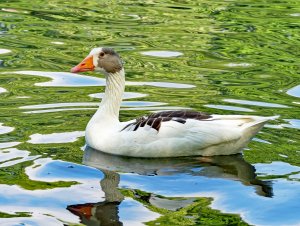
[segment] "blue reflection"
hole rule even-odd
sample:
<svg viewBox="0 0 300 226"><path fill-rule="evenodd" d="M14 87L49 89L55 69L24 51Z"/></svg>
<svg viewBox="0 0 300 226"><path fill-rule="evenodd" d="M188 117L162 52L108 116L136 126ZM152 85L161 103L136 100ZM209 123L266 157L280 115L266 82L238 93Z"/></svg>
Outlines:
<svg viewBox="0 0 300 226"><path fill-rule="evenodd" d="M176 210L192 203L195 197L212 197L213 201L211 207L227 213L239 213L247 223L255 225L295 225L299 223L300 219L296 210L300 209L298 198L300 194L299 183L288 179L264 180L257 178L254 166L246 162L241 155L205 157L191 157L150 159L132 158L108 155L86 147L84 158L84 163L91 166L87 166L46 158L36 159L33 165L24 169L31 180L45 181L49 182L58 181L76 181L80 183L69 187L58 188L43 190L25 190L17 186L0 185L0 212L25 212L49 214L46 218L35 222L35 217L29 219L19 218L21 223L29 222L40 225L36 222L45 222L51 220L63 219L67 222L80 222L88 225L113 222L117 225L132 225L153 220L160 216L142 203L126 197L120 192L119 186L133 192L137 189L150 193L145 200L154 207ZM264 176L294 174L300 172L300 167L280 162L274 162L270 164L255 164L258 174ZM176 199L172 202L170 197L184 197L184 199ZM16 223L16 219L10 221Z"/></svg>
<svg viewBox="0 0 300 226"><path fill-rule="evenodd" d="M286 175L297 172L300 172L300 167L291 165L292 164L277 161L269 164L265 164L259 163L255 164L255 168L257 169L257 173L260 175Z"/></svg>
<svg viewBox="0 0 300 226"><path fill-rule="evenodd" d="M287 91L287 94L295 97L300 97L300 85L299 85L295 87L294 87Z"/></svg>
<svg viewBox="0 0 300 226"><path fill-rule="evenodd" d="M78 181L90 179L100 180L103 176L102 172L94 168L73 163L69 162L65 162L60 160L42 159L38 159L33 166L27 168L26 171L30 178L41 181L73 181L71 180Z"/></svg>
<svg viewBox="0 0 300 226"><path fill-rule="evenodd" d="M106 81L102 78L80 75L72 73L60 72L54 72L34 71L17 71L13 73L25 75L33 75L43 77L51 78L53 80L52 81L37 83L34 85L39 86L49 86L62 87L60 86L66 87L70 87L97 86L104 86Z"/></svg>
<svg viewBox="0 0 300 226"><path fill-rule="evenodd" d="M290 124L283 124L283 126L289 128L300 129L300 120L296 119L285 119L285 121L286 121Z"/></svg>
<svg viewBox="0 0 300 226"><path fill-rule="evenodd" d="M157 106L166 105L165 103L159 102L154 102L138 101L123 101L121 105L121 106L128 107L132 107L139 106L137 107L152 106Z"/></svg>
<svg viewBox="0 0 300 226"><path fill-rule="evenodd" d="M128 158L108 155L88 148L85 152L84 163L101 169L106 173L116 171L120 172L120 187L132 190L138 189L153 194L169 197L213 197L212 207L227 213L233 213L240 214L247 223L255 225L294 225L299 224L300 218L296 210L300 208L300 203L298 198L300 194L299 183L285 179L269 180L261 180L256 177L255 168L244 160L241 155L227 156L202 157L163 159L146 159ZM298 166L296 170L292 165L278 164L282 167L290 168L282 173L299 172ZM258 164L259 172L262 173L263 164Z"/></svg>
<svg viewBox="0 0 300 226"><path fill-rule="evenodd" d="M140 189L149 192L159 194L164 196L179 197L195 197L200 196L209 197L213 197L215 201L213 203L212 207L227 212L236 213L241 214L245 221L252 224L261 224L265 225L269 223L272 225L294 225L300 222L299 212L296 209L300 210L300 205L299 198L300 194L299 183L292 182L285 180L279 180L273 181L273 186L274 196L272 199L255 195L252 187L245 186L238 181L213 178L199 177L195 178L194 176L187 174L178 174L170 176L163 176L147 177L139 175L132 175L126 174L121 176L121 186L133 189Z"/></svg>

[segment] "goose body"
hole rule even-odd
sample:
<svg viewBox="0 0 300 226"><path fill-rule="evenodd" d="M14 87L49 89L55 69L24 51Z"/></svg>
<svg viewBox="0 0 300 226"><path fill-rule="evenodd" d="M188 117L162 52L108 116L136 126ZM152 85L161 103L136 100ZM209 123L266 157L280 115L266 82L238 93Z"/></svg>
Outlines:
<svg viewBox="0 0 300 226"><path fill-rule="evenodd" d="M257 132L261 129L266 122L277 117L266 117L243 115L211 115L194 111L167 111L150 114L128 122L119 122L119 115L120 106L125 87L125 74L121 59L115 51L109 48L96 48L79 64L70 70L73 72L78 72L94 70L104 73L106 77L106 85L105 94L97 111L89 122L86 128L86 141L87 145L97 150L111 154L135 157L171 157L201 155L205 156L220 155L228 155L240 152Z"/></svg>

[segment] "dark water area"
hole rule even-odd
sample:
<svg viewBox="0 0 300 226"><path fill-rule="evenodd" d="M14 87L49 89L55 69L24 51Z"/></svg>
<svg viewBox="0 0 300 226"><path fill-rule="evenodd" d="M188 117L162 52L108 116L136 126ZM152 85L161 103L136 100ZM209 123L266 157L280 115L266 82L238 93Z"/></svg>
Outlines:
<svg viewBox="0 0 300 226"><path fill-rule="evenodd" d="M107 1L16 0L0 2L0 225L185 225L300 225L300 199L300 64L300 2L291 0L195 1ZM96 110L104 93L105 81L101 74L93 73L71 74L70 68L80 62L93 47L106 46L115 48L120 54L125 63L127 84L120 115L122 121L129 120L158 110L189 109L215 114L238 114L268 116L279 115L278 119L267 124L240 155L208 157L195 157L160 159L136 159L107 155L84 146L84 131L87 123Z"/></svg>

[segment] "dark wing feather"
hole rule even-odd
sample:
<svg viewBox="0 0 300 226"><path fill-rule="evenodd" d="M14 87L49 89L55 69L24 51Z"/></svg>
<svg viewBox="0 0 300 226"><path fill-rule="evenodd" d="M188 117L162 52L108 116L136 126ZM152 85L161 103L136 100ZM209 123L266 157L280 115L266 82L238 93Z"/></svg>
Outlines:
<svg viewBox="0 0 300 226"><path fill-rule="evenodd" d="M156 113L151 114L147 116L136 119L136 121L125 126L121 131L126 130L131 131L135 131L139 129L137 128L143 127L146 125L148 125L159 132L162 122L173 121L183 124L185 124L187 119L201 120L205 120L211 118L212 116L205 113L193 111L182 111L177 110L179 111L164 111Z"/></svg>
<svg viewBox="0 0 300 226"><path fill-rule="evenodd" d="M154 113L148 116L148 117L153 118L157 118L161 117L162 118L166 117L169 118L175 118L190 119L203 120L211 118L212 116L205 113L194 111L161 111L163 112Z"/></svg>

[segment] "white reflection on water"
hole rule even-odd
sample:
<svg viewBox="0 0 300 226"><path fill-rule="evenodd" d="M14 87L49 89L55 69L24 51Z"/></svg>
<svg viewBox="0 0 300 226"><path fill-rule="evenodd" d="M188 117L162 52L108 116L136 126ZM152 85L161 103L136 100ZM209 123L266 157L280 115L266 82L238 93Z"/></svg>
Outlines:
<svg viewBox="0 0 300 226"><path fill-rule="evenodd" d="M208 104L203 106L205 106L205 107L217 109L226 110L236 111L247 112L254 112L254 110L247 108L242 107L238 107L226 105L216 105Z"/></svg>
<svg viewBox="0 0 300 226"><path fill-rule="evenodd" d="M148 96L147 94L132 92L125 92L123 95L122 99L128 99L139 98ZM102 98L104 97L104 93L97 93L93 94L88 95L93 98L103 99Z"/></svg>
<svg viewBox="0 0 300 226"><path fill-rule="evenodd" d="M186 84L177 83L163 82L129 82L125 83L128 85L138 86L142 86L142 85L158 87L167 88L181 88L192 88L196 87L194 85Z"/></svg>
<svg viewBox="0 0 300 226"><path fill-rule="evenodd" d="M28 11L21 10L17 9L19 10L11 8L10 8L1 8L2 11L13 13L26 13L27 15Z"/></svg>
<svg viewBox="0 0 300 226"><path fill-rule="evenodd" d="M57 112L64 111L75 111L90 110L95 110L98 108L60 108L56 109L51 109L41 110L29 111L23 112L27 114L32 114L47 113Z"/></svg>
<svg viewBox="0 0 300 226"><path fill-rule="evenodd" d="M4 149L0 150L0 168L6 167L13 166L17 164L22 162L34 160L40 156L30 156L30 152L29 151L19 150L15 148L10 148L8 149Z"/></svg>
<svg viewBox="0 0 300 226"><path fill-rule="evenodd" d="M142 19L141 18L139 15L135 14L120 14L123 16L127 16L132 18L136 20Z"/></svg>
<svg viewBox="0 0 300 226"><path fill-rule="evenodd" d="M26 217L6 218L0 218L0 222L1 226L38 226L42 225L53 226L64 226L63 222L60 221L53 217L42 214L37 212L38 213L32 213L32 217Z"/></svg>
<svg viewBox="0 0 300 226"><path fill-rule="evenodd" d="M10 51L12 50L5 49L0 49L0 54L4 54L12 52ZM2 10L3 10L3 9L2 8Z"/></svg>
<svg viewBox="0 0 300 226"><path fill-rule="evenodd" d="M289 108L288 106L280 104L270 103L258 101L241 100L235 99L224 99L225 102L232 103L242 104L247 105L260 106L264 107L279 108Z"/></svg>
<svg viewBox="0 0 300 226"><path fill-rule="evenodd" d="M249 63L227 63L229 64L225 64L225 66L232 67L249 67L253 65Z"/></svg>
<svg viewBox="0 0 300 226"><path fill-rule="evenodd" d="M0 93L4 93L8 91L4 88L0 87Z"/></svg>
<svg viewBox="0 0 300 226"><path fill-rule="evenodd" d="M141 107L127 108L123 108L120 110L139 110L155 112L162 111L162 110L166 111L173 110L186 110L191 108L180 107L174 106L163 106L153 107L149 106L151 107Z"/></svg>
<svg viewBox="0 0 300 226"><path fill-rule="evenodd" d="M184 109L185 110L190 108L177 107L171 106L160 107L160 106L155 107L151 106L147 107L133 106L135 107L130 106L130 108L121 108L121 110L142 110L156 112L163 110L180 110ZM53 112L68 111L77 111L90 110L94 111L98 109L99 108L60 108L56 109L51 109L41 110L27 111L23 113L30 114L49 113ZM141 106L143 106L142 104Z"/></svg>
<svg viewBox="0 0 300 226"><path fill-rule="evenodd" d="M18 71L14 72L9 72L12 73L26 75L32 75L50 78L52 79L52 81L37 83L34 84L37 86L50 86L61 87L59 86L66 87L72 87L93 86L104 86L105 84L105 79L88 76L85 76L77 74L64 72L53 72L33 71Z"/></svg>
<svg viewBox="0 0 300 226"><path fill-rule="evenodd" d="M300 13L294 13L292 14L289 15L295 17L300 17Z"/></svg>
<svg viewBox="0 0 300 226"><path fill-rule="evenodd" d="M16 146L21 143L19 142L3 142L5 143L0 143L0 149L4 148L8 148Z"/></svg>
<svg viewBox="0 0 300 226"><path fill-rule="evenodd" d="M267 144L273 144L271 142L261 139L255 137L251 140L255 141Z"/></svg>
<svg viewBox="0 0 300 226"><path fill-rule="evenodd" d="M291 164L283 162L276 161L268 164L259 163L255 164L255 168L257 169L257 173L263 175L284 175L296 172L300 172L300 167L291 165Z"/></svg>
<svg viewBox="0 0 300 226"><path fill-rule="evenodd" d="M0 134L4 134L12 132L14 129L14 127L4 126L3 127L3 123L0 123Z"/></svg>
<svg viewBox="0 0 300 226"><path fill-rule="evenodd" d="M123 224L124 225L132 226L136 226L140 225L143 226L146 225L142 222L147 222L155 219L159 217L161 215L159 214L151 211L141 204L142 203L137 202L130 198L125 198L121 203L119 206L119 214L120 220Z"/></svg>
<svg viewBox="0 0 300 226"><path fill-rule="evenodd" d="M50 108L69 107L88 106L98 106L100 105L100 101L99 103L95 102L75 102L73 103L61 103L45 104L35 105L21 106L20 109L43 109ZM158 102L154 102L136 101L123 101L121 104L122 107L131 107L150 106L159 106L164 105L167 103Z"/></svg>
<svg viewBox="0 0 300 226"><path fill-rule="evenodd" d="M300 173L296 174L294 174L288 177L291 179L293 179L300 180Z"/></svg>
<svg viewBox="0 0 300 226"><path fill-rule="evenodd" d="M281 126L288 128L300 129L300 120L296 119L284 119L285 121L289 123L290 124L281 124Z"/></svg>
<svg viewBox="0 0 300 226"><path fill-rule="evenodd" d="M16 96L16 98L21 99L28 99L32 97L28 96Z"/></svg>
<svg viewBox="0 0 300 226"><path fill-rule="evenodd" d="M83 131L75 131L71 132L56 133L48 134L36 134L30 135L30 140L26 142L36 144L55 143L68 143L77 141L79 137L83 137L85 134L85 132Z"/></svg>
<svg viewBox="0 0 300 226"><path fill-rule="evenodd" d="M62 45L66 43L63 42L55 41L51 42L50 43L58 45Z"/></svg>
<svg viewBox="0 0 300 226"><path fill-rule="evenodd" d="M25 75L31 75L45 77L53 79L47 82L35 83L36 86L44 86L67 87L74 87L97 86L105 86L105 79L96 77L82 75L73 73L63 72L54 72L34 71L17 71L13 72L3 72L6 73L11 73ZM194 85L184 84L179 83L159 82L129 82L126 82L127 85L142 86L144 85L149 86L169 88L191 88L195 87Z"/></svg>
<svg viewBox="0 0 300 226"><path fill-rule="evenodd" d="M65 111L72 111L95 110L97 109L100 103L92 102L77 102L73 103L55 103L49 104L31 105L18 107L21 109L44 109L42 110L25 111L24 113L29 114L47 113ZM121 104L121 110L150 110L153 108L157 110L158 110L162 107L158 107L167 104L160 102L135 101L123 101ZM90 108L85 106L94 106L94 108ZM171 107L165 107L170 110L173 108ZM71 107L69 108L63 108L65 107ZM81 107L79 108L73 108L75 107Z"/></svg>
<svg viewBox="0 0 300 226"><path fill-rule="evenodd" d="M75 181L83 183L90 181L91 179L96 180L100 180L103 176L102 172L94 168L77 164L63 161L59 160L53 160L50 158L42 158L35 160L33 166L26 167L25 172L29 177L32 180L49 182L68 181Z"/></svg>
<svg viewBox="0 0 300 226"><path fill-rule="evenodd" d="M300 85L297 86L292 88L287 91L287 94L295 97L299 97L300 99Z"/></svg>
<svg viewBox="0 0 300 226"><path fill-rule="evenodd" d="M146 52L141 52L142 55L150 56L159 57L167 58L172 57L177 57L183 55L183 53L174 51L144 51Z"/></svg>
<svg viewBox="0 0 300 226"><path fill-rule="evenodd" d="M30 105L18 107L21 109L41 109L52 108L69 107L86 106L99 106L99 104L98 103L88 102L77 102L73 103L56 103L48 104Z"/></svg>

